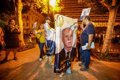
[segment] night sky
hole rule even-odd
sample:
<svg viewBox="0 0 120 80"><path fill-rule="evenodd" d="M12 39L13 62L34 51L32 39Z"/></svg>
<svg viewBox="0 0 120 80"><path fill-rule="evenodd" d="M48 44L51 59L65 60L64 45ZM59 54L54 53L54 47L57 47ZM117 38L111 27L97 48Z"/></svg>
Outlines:
<svg viewBox="0 0 120 80"><path fill-rule="evenodd" d="M0 12L1 12L14 11L14 4L12 0L0 0Z"/></svg>

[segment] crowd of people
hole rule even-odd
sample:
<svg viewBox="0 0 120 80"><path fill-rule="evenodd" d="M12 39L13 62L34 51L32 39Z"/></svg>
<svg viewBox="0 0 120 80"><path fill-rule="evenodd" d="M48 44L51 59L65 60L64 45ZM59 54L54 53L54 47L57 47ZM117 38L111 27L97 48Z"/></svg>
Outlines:
<svg viewBox="0 0 120 80"><path fill-rule="evenodd" d="M91 48L94 48L90 46L94 41L95 35L95 31L94 26L91 21L89 16L85 16L82 21L82 25L81 23L80 27L78 26L77 34L77 38L78 38L76 43L77 45L77 47L75 47L71 44L73 44L73 30L69 27L65 27L67 28L63 29L61 35L62 33L61 39L63 43L64 47L57 55L55 52L56 48L55 37L55 29L50 26L51 20L49 17L47 17L44 24L41 24L41 25L38 31L36 29L37 39L39 39L39 42L38 42L40 50L40 56L39 61L43 61L41 60L44 59L44 56L50 57L49 58L50 61L51 59L53 63L54 62L54 72L56 73L60 73L59 77L60 76L61 78L64 74L65 73L71 74L72 70L71 72L71 65L73 65L75 64L72 64L72 60L73 62L75 58L78 57L77 59L80 61L81 59L81 63L79 64L81 67L80 71L87 71L89 69L90 59ZM46 50L46 54L44 51L44 45L47 49ZM52 56L55 56L54 61L52 59L51 55ZM83 45L84 47L86 44L86 49L83 49Z"/></svg>
<svg viewBox="0 0 120 80"><path fill-rule="evenodd" d="M40 54L39 61L41 61L45 58L49 59L54 66L54 72L61 74L58 76L62 77L65 73L70 74L72 73L71 65L75 65L71 63L73 62L77 55L79 62L81 59L81 64L79 64L81 67L80 71L87 71L89 68L90 61L91 45L93 41L94 43L95 31L94 26L91 21L89 16L85 16L82 21L82 23L79 27L78 25L77 38L77 43L76 41L77 47L73 47L73 31L72 29L68 27L62 30L62 36L61 36L64 47L58 54L55 54L56 49L55 36L56 36L55 33L56 32L55 29L50 26L51 20L48 16L46 19L44 24L43 22L36 30L35 28L33 32L34 34L40 50ZM19 28L16 26L15 21L14 19L10 19L9 23L8 21L8 26L5 27L4 32L1 31L3 31L0 27L0 35L1 33L0 40L0 49L1 51L4 46L6 49L6 56L4 60L2 61L6 61L10 51L13 51L14 55L14 60L17 60L16 53L16 51L19 46L19 40L18 35L19 37L20 32ZM83 48L83 46L86 46L86 49ZM45 48L47 49L44 49ZM54 57L56 58L53 58Z"/></svg>

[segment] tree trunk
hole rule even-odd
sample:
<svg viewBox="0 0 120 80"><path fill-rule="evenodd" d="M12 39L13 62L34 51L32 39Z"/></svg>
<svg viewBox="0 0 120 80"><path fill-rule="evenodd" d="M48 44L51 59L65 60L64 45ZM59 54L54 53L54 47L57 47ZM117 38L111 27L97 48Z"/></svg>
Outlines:
<svg viewBox="0 0 120 80"><path fill-rule="evenodd" d="M117 13L117 9L119 8L110 8L109 13L109 20L108 21L106 34L102 48L101 53L103 54L107 54L109 51L110 46L113 32L114 25Z"/></svg>
<svg viewBox="0 0 120 80"><path fill-rule="evenodd" d="M21 0L18 0L18 22L20 29L21 33L19 37L19 38L21 41L20 45L21 43L21 46L25 45L24 40L23 31L23 27L22 14L22 10L23 6Z"/></svg>

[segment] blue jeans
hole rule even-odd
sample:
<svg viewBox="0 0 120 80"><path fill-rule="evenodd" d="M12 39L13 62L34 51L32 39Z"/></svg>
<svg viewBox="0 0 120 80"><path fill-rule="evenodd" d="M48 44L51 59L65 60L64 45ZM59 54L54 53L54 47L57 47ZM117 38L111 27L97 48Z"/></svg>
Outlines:
<svg viewBox="0 0 120 80"><path fill-rule="evenodd" d="M84 56L84 52L80 46L79 52L81 53L81 59L83 65L85 63Z"/></svg>
<svg viewBox="0 0 120 80"><path fill-rule="evenodd" d="M39 43L40 54L40 58L41 58L45 55L44 51L44 47L45 43Z"/></svg>
<svg viewBox="0 0 120 80"><path fill-rule="evenodd" d="M91 51L89 50L82 50L82 48L80 48L81 57L82 63L83 64L84 64L86 68L89 68L90 60L90 55Z"/></svg>
<svg viewBox="0 0 120 80"><path fill-rule="evenodd" d="M49 48L47 52L47 55L51 55L55 53L55 47L56 49L55 44L55 42L51 40L47 40L47 47Z"/></svg>

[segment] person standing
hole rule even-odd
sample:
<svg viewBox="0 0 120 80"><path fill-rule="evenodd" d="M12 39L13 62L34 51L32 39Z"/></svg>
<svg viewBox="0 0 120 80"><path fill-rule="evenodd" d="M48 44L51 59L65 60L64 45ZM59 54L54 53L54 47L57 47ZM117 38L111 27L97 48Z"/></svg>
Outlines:
<svg viewBox="0 0 120 80"><path fill-rule="evenodd" d="M5 46L4 37L4 33L2 27L0 25L0 54L1 56L1 52Z"/></svg>
<svg viewBox="0 0 120 80"><path fill-rule="evenodd" d="M53 54L53 53L55 49L54 50L55 46L55 41L54 43L55 35L55 30L54 29L50 27L51 21L50 17L47 17L45 21L44 28L46 32L46 43L48 51L47 49L47 55L51 56L50 55L52 54Z"/></svg>
<svg viewBox="0 0 120 80"><path fill-rule="evenodd" d="M81 62L82 68L79 70L84 71L85 71L89 69L90 60L90 56L91 50L90 52L92 42L94 41L95 33L94 25L92 23L89 16L85 16L83 19L82 23L85 24L85 27L81 27L83 31L82 32L80 36L80 40L81 46L80 51L81 55L82 63ZM83 45L84 47L86 44L86 49L83 49Z"/></svg>
<svg viewBox="0 0 120 80"><path fill-rule="evenodd" d="M44 55L45 55L44 50L45 40L46 42L45 35L44 24L41 24L39 28L38 26L38 30L35 32L37 32L36 37L38 39L38 43L40 51L40 56L39 61L41 61L42 60Z"/></svg>
<svg viewBox="0 0 120 80"><path fill-rule="evenodd" d="M55 54L55 29L54 29L50 27L51 21L50 17L47 17L45 21L44 27L46 34L46 44L47 50L46 54L48 58L50 64L53 65L55 64L52 62L54 62L53 57L54 52Z"/></svg>
<svg viewBox="0 0 120 80"><path fill-rule="evenodd" d="M76 50L73 46L72 43L73 45L73 30L72 32L71 28L66 28L62 30L62 39L64 46L64 48L60 51L59 56L59 65L58 63L60 71L61 74L58 76L62 77L64 74L65 71L67 74L71 74L71 62L75 60L74 59L76 55L74 54L76 54Z"/></svg>
<svg viewBox="0 0 120 80"><path fill-rule="evenodd" d="M77 51L78 55L77 56L78 61L82 60L81 59L81 54L79 50L80 46L81 46L80 41L80 35L81 31L79 26L78 28L77 33Z"/></svg>
<svg viewBox="0 0 120 80"><path fill-rule="evenodd" d="M14 60L17 60L16 54L17 50L18 46L19 48L19 43L20 41L18 35L19 37L20 31L18 26L16 26L16 23L14 19L10 19L7 26L6 25L4 31L5 29L5 38L6 48L5 46L6 50L6 55L3 61L3 62L6 61L7 61L8 56L11 50L12 52L13 50L14 56Z"/></svg>

